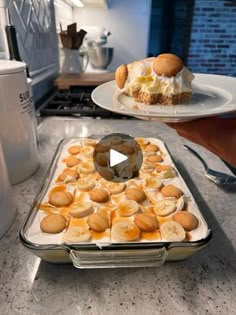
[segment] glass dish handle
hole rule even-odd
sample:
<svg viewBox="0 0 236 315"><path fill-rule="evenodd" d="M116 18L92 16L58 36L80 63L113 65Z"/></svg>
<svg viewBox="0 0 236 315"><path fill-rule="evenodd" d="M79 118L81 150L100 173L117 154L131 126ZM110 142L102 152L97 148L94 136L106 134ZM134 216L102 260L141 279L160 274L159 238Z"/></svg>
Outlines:
<svg viewBox="0 0 236 315"><path fill-rule="evenodd" d="M73 265L77 268L81 269L98 268L108 268L147 267L154 267L161 266L166 261L167 251L165 247L154 249L143 249L139 250L135 249L123 250L79 250L69 249L69 255L72 261Z"/></svg>

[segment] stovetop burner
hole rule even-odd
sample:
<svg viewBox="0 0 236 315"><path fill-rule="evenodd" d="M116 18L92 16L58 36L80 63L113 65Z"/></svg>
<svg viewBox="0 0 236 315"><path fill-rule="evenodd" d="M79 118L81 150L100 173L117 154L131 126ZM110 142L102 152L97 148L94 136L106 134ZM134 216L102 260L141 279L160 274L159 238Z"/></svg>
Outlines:
<svg viewBox="0 0 236 315"><path fill-rule="evenodd" d="M75 87L70 87L70 90L58 90L54 91L44 104L40 107L39 111L41 116L73 116L86 117L101 118L124 119L135 119L132 117L119 114L111 112L101 108L94 103L91 98L91 94L95 87L96 86L77 86Z"/></svg>

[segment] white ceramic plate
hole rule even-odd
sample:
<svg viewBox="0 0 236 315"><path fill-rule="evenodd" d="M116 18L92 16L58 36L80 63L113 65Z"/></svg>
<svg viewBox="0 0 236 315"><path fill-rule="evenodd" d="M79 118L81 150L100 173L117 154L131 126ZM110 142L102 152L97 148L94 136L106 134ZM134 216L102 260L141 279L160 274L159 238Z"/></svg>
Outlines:
<svg viewBox="0 0 236 315"><path fill-rule="evenodd" d="M114 112L127 115L134 116L141 119L150 120L159 120L165 122L182 122L194 120L200 118L211 116L220 115L236 111L236 78L224 76L207 74L196 74L192 84L194 92L191 101L184 104L167 106L159 105L146 105L134 101L133 98L126 96L117 89L115 81L111 81L98 86L92 93L92 100L99 106L104 109Z"/></svg>

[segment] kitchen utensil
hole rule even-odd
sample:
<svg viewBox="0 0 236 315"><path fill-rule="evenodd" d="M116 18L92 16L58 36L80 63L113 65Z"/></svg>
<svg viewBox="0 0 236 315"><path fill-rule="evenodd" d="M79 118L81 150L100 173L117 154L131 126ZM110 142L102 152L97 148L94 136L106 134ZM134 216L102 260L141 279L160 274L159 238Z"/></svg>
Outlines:
<svg viewBox="0 0 236 315"><path fill-rule="evenodd" d="M13 221L15 216L16 211L16 207L14 203L10 185L6 166L4 156L2 149L1 142L0 143L0 174L1 178L0 183L0 237L2 237L8 229Z"/></svg>
<svg viewBox="0 0 236 315"><path fill-rule="evenodd" d="M218 185L231 185L236 184L236 177L230 175L217 171L210 169L204 159L193 149L187 145L183 145L183 147L189 151L196 157L200 160L204 167L206 173L205 174L206 177L213 182Z"/></svg>
<svg viewBox="0 0 236 315"><path fill-rule="evenodd" d="M113 57L113 53L114 49L113 48L105 47L92 47L94 48L89 48L88 51L89 60L93 68L98 69L106 69L107 67L111 62Z"/></svg>
<svg viewBox="0 0 236 315"><path fill-rule="evenodd" d="M79 32L77 32L77 23L74 23L67 26L67 31L64 31L63 32L61 22L60 24L60 30L59 36L60 36L63 47L69 49L73 49L78 50L82 44L83 42L83 40L87 32L81 28Z"/></svg>
<svg viewBox="0 0 236 315"><path fill-rule="evenodd" d="M26 66L23 62L4 60L0 60L0 135L11 184L15 184L31 176L36 170L39 164L36 142L35 127L33 117L32 102L27 81L26 72Z"/></svg>
<svg viewBox="0 0 236 315"><path fill-rule="evenodd" d="M77 23L74 23L67 26L67 34L71 36L75 35L77 31Z"/></svg>
<svg viewBox="0 0 236 315"><path fill-rule="evenodd" d="M78 50L81 46L83 42L84 38L87 33L87 32L82 29L81 30L73 35L72 40L72 47L73 49L77 49Z"/></svg>
<svg viewBox="0 0 236 315"><path fill-rule="evenodd" d="M145 105L134 101L134 99L123 94L120 89L118 89L115 81L108 82L99 86L93 91L92 96L93 101L102 108L118 113L133 116L141 119L168 122L184 122L194 120L200 118L224 114L236 111L236 78L218 75L206 74L195 74L195 77L193 81L193 95L192 100L187 103L173 106L155 105Z"/></svg>
<svg viewBox="0 0 236 315"><path fill-rule="evenodd" d="M62 44L62 46L67 49L72 49L72 36L69 35L65 33L61 33L59 34Z"/></svg>

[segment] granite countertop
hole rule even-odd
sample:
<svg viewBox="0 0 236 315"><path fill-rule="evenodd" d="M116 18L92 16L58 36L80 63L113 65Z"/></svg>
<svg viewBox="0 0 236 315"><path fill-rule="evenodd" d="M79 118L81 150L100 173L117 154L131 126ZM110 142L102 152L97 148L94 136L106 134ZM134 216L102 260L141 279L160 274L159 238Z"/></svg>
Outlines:
<svg viewBox="0 0 236 315"><path fill-rule="evenodd" d="M175 132L162 123L132 120L106 120L47 118L39 126L39 152L41 163L37 172L29 179L13 187L18 211L15 221L8 232L0 241L0 314L61 314L112 314L116 313L127 314L235 314L236 304L235 296L236 270L236 257L235 253L236 233L236 196L235 191L221 189L205 178L202 166L189 152L185 151L181 145L188 142L177 136ZM73 136L87 136L91 134L107 134L114 132L120 132L143 136L157 136L166 142L174 158L179 169L197 201L200 208L213 232L213 238L208 247L189 259L181 262L167 263L161 267L153 268L79 270L71 265L54 265L42 261L21 245L18 235L19 229L31 205L59 141L63 138ZM210 167L231 173L219 158L197 145L192 145L206 159Z"/></svg>

